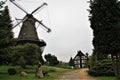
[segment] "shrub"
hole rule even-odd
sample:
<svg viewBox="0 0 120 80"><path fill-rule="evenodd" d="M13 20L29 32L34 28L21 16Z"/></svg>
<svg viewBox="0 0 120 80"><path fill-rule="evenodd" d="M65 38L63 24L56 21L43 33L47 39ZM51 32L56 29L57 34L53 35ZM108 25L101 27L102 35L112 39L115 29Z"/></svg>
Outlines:
<svg viewBox="0 0 120 80"><path fill-rule="evenodd" d="M12 47L12 53L11 51L12 55L12 64L15 65L19 65L24 68L25 68L26 65L32 65L32 66L36 64L38 61L38 60L42 60L42 52L41 54L40 50L39 46L38 46L34 44L27 43L23 45L18 45L14 47Z"/></svg>
<svg viewBox="0 0 120 80"><path fill-rule="evenodd" d="M8 70L8 74L11 75L15 75L17 73L16 69L12 68L9 68Z"/></svg>
<svg viewBox="0 0 120 80"><path fill-rule="evenodd" d="M97 63L93 66L92 66L88 72L90 75L95 76L114 76L114 73L112 65L112 61L110 60L103 60Z"/></svg>
<svg viewBox="0 0 120 80"><path fill-rule="evenodd" d="M25 60L23 56L21 56L18 61L17 63L23 68L26 68L26 64Z"/></svg>

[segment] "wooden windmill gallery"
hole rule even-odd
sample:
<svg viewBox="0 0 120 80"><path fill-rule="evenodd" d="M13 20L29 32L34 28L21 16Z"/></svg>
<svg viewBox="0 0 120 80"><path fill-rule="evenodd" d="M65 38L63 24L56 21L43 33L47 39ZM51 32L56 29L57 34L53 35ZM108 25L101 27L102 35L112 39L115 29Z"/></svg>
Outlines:
<svg viewBox="0 0 120 80"><path fill-rule="evenodd" d="M22 28L21 26L20 32L18 38L18 44L21 44L30 43L38 45L40 48L41 52L44 50L41 50L41 48L45 47L46 46L46 42L44 40L40 40L38 37L38 35L36 29L37 29L35 25L36 22L38 22L41 26L42 27L46 29L48 33L51 32L51 29L50 29L43 24L42 21L40 21L33 16L33 14L35 14L38 10L43 9L43 7L47 6L47 3L44 3L37 8L33 11L30 13L29 13L24 9L14 0L10 0L10 2L11 2L17 7L23 11L25 13L26 13L25 17L18 22L14 27L13 25L13 28L17 27L21 22L22 24Z"/></svg>

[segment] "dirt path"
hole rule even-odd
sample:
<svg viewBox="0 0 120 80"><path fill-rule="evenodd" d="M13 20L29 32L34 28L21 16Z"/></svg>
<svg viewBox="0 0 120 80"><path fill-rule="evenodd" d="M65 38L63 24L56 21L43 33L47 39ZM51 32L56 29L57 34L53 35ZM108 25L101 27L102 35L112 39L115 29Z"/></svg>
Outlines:
<svg viewBox="0 0 120 80"><path fill-rule="evenodd" d="M86 68L82 69L79 71L80 76L80 80L95 80L93 77L89 76L87 72L89 70Z"/></svg>
<svg viewBox="0 0 120 80"><path fill-rule="evenodd" d="M86 71L89 69L85 68L83 69L77 70L65 73L64 75L60 76L59 76L57 80L96 80L94 78L88 75Z"/></svg>

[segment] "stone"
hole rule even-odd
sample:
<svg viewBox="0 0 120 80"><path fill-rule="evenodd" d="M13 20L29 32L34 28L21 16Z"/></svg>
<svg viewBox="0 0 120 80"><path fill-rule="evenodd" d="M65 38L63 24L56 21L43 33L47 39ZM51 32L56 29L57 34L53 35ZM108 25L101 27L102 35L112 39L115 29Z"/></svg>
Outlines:
<svg viewBox="0 0 120 80"><path fill-rule="evenodd" d="M27 76L27 73L23 71L19 74L22 76Z"/></svg>

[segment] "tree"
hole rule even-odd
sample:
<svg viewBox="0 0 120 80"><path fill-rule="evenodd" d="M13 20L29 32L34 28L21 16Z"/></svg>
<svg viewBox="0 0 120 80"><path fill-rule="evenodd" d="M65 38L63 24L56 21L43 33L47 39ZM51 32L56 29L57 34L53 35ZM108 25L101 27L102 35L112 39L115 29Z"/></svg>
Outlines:
<svg viewBox="0 0 120 80"><path fill-rule="evenodd" d="M44 56L48 64L48 65L52 66L60 64L59 63L59 61L58 61L56 56L55 55L47 54Z"/></svg>
<svg viewBox="0 0 120 80"><path fill-rule="evenodd" d="M0 64L4 64L9 63L10 59L9 61L10 54L9 53L9 48L12 44L13 37L12 26L11 22L12 22L10 19L9 10L7 6L3 8L5 9L1 11L0 12Z"/></svg>
<svg viewBox="0 0 120 80"><path fill-rule="evenodd" d="M69 66L74 66L74 61L71 56L69 63Z"/></svg>
<svg viewBox="0 0 120 80"><path fill-rule="evenodd" d="M4 10L1 12L0 19L0 49L3 48L5 48L11 45L12 44L13 34L12 30L12 26L11 22L12 22L9 14L9 10L7 6L6 6Z"/></svg>
<svg viewBox="0 0 120 80"><path fill-rule="evenodd" d="M39 47L37 45L33 44L27 43L28 44L20 45L13 47L11 51L13 51L10 53L14 54L12 56L12 61L14 65L20 65L21 67L21 64L24 69L25 67L25 65L32 65L37 64L37 63L40 59L42 55L42 53L40 51Z"/></svg>
<svg viewBox="0 0 120 80"><path fill-rule="evenodd" d="M120 9L118 5L118 0L90 0L90 17L89 19L91 23L90 27L93 29L93 36L94 34L93 42L94 48L98 55L99 54L110 54L112 55L113 63L114 61L116 65L115 66L114 65L115 69L117 80L120 80L119 60L118 58L120 55L120 27L119 23L120 21Z"/></svg>

